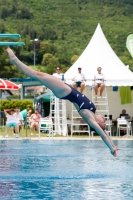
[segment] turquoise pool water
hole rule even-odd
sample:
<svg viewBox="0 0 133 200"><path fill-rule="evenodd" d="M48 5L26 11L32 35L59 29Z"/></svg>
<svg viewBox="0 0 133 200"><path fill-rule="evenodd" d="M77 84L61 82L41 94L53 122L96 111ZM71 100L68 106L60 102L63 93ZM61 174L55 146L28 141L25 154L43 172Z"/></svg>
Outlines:
<svg viewBox="0 0 133 200"><path fill-rule="evenodd" d="M48 140L44 141L32 140L0 140L0 199L5 200L10 199L17 200L28 199L32 200L36 199L57 200L133 200L133 141L115 141L115 145L119 146L121 149L118 154L118 157L114 158L106 147L102 141L76 140Z"/></svg>

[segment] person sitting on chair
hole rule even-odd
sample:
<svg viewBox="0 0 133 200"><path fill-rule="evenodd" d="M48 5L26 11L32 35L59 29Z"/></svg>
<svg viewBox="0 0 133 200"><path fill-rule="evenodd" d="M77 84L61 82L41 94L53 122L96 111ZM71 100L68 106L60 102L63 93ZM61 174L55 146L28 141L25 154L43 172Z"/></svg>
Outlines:
<svg viewBox="0 0 133 200"><path fill-rule="evenodd" d="M36 112L31 115L29 121L30 119L31 125L31 135L33 135L33 132L35 128L36 130L38 135L39 131L39 123L41 119L41 115L38 113L38 109L37 109L34 111Z"/></svg>
<svg viewBox="0 0 133 200"><path fill-rule="evenodd" d="M76 74L72 80L74 81L73 85L72 85L77 91L78 86L80 88L80 92L82 93L85 87L85 85L84 81L86 81L85 76L83 73L81 73L82 68L80 66L78 69L78 73Z"/></svg>
<svg viewBox="0 0 133 200"><path fill-rule="evenodd" d="M8 47L6 51L10 60L10 63L15 65L23 72L28 76L33 77L35 78L52 91L57 98L68 100L73 103L79 114L86 122L88 125L95 129L96 132L98 133L110 150L111 154L114 156L116 156L119 149L119 148L115 146L111 138L108 134L106 130L106 127L105 118L101 115L96 114L96 109L94 104L84 95L69 85L65 83L61 80L49 74L38 71L36 71L32 69L20 61L14 54L12 50Z"/></svg>
<svg viewBox="0 0 133 200"><path fill-rule="evenodd" d="M128 116L128 114L127 114L125 109L123 109L119 117L121 118L122 117Z"/></svg>
<svg viewBox="0 0 133 200"><path fill-rule="evenodd" d="M18 108L16 108L16 112L13 114L16 115L17 122L16 120L17 124L18 123L19 132L20 134L20 130L22 129L22 124L24 119L23 118L22 114L20 113L20 109ZM14 129L14 134L15 132L15 127Z"/></svg>
<svg viewBox="0 0 133 200"><path fill-rule="evenodd" d="M61 72L61 68L59 67L56 68L56 73L55 73L52 75L62 80L63 81L65 81L64 76L63 72L62 74Z"/></svg>
<svg viewBox="0 0 133 200"><path fill-rule="evenodd" d="M125 109L122 109L121 113L117 119L121 118L122 120L124 118L125 119L129 118L130 120L130 116L127 114ZM126 135L126 130L120 130L121 134L122 135ZM126 125L120 125L124 127Z"/></svg>
<svg viewBox="0 0 133 200"><path fill-rule="evenodd" d="M97 98L98 92L98 87L100 87L100 97L102 97L102 94L104 89L104 85L105 77L101 72L102 68L100 67L97 68L98 73L94 76L94 85L95 95Z"/></svg>
<svg viewBox="0 0 133 200"><path fill-rule="evenodd" d="M16 116L15 111L17 110L12 108L10 109L4 109L4 112L7 119L6 124L6 136L4 137L8 138L9 130L9 128L13 127L15 130L16 138L18 138L18 134L19 130L18 129L18 125Z"/></svg>

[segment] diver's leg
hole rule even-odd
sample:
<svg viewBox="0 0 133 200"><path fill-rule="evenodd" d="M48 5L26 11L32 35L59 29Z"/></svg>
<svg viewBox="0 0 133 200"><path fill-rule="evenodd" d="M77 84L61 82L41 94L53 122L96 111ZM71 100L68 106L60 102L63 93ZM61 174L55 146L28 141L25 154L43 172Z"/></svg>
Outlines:
<svg viewBox="0 0 133 200"><path fill-rule="evenodd" d="M11 63L12 64L16 65L23 73L32 78L35 78L48 88L53 91L54 94L59 98L65 97L66 96L71 92L71 88L67 85L61 80L53 76L46 73L39 72L32 69L23 63L14 55L13 51L9 48L7 48L7 53Z"/></svg>

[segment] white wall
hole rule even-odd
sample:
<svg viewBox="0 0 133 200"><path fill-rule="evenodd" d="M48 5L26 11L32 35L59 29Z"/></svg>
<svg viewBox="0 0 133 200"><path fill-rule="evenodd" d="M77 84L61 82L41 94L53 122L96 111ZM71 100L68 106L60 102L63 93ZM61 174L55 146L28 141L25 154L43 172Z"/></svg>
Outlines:
<svg viewBox="0 0 133 200"><path fill-rule="evenodd" d="M121 104L121 102L119 89L119 87L117 92L113 92L113 91L112 87L107 87L108 100L109 104L109 108L110 114L114 115L113 116L113 119L117 118L121 112L123 110L121 109L126 109L127 113L132 117L133 117L133 103L129 104ZM131 91L132 99L133 101L133 91Z"/></svg>
<svg viewBox="0 0 133 200"><path fill-rule="evenodd" d="M132 117L133 117L133 103L129 104L125 104L121 105L121 102L119 92L119 88L117 92L114 92L112 87L107 87L108 102L109 106L109 112L112 116L113 119L117 119L115 118L119 117L120 113L121 113L122 109L126 109L127 113ZM91 91L89 86L86 86L86 88L84 92L85 95L91 100L92 100L92 91ZM67 106L67 115L69 114L70 118L71 116L72 105L68 100L66 104ZM133 99L133 91L131 91L132 97L132 101Z"/></svg>

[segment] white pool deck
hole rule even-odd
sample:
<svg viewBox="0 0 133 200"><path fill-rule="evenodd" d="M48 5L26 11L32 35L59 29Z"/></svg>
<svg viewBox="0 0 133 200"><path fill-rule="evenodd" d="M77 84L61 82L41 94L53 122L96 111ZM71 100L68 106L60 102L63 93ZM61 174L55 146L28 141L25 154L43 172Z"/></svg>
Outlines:
<svg viewBox="0 0 133 200"><path fill-rule="evenodd" d="M21 137L17 138L13 137L6 138L2 136L1 135L0 140L103 140L98 136L91 137L83 136L73 136L71 137L72 136L65 137L61 136L57 136L51 137L53 136L48 137L50 136L46 137L40 137L40 139L37 135L37 137ZM111 139L114 140L133 140L133 136L127 136L129 137L125 136L119 136L121 137L116 136L112 136Z"/></svg>

